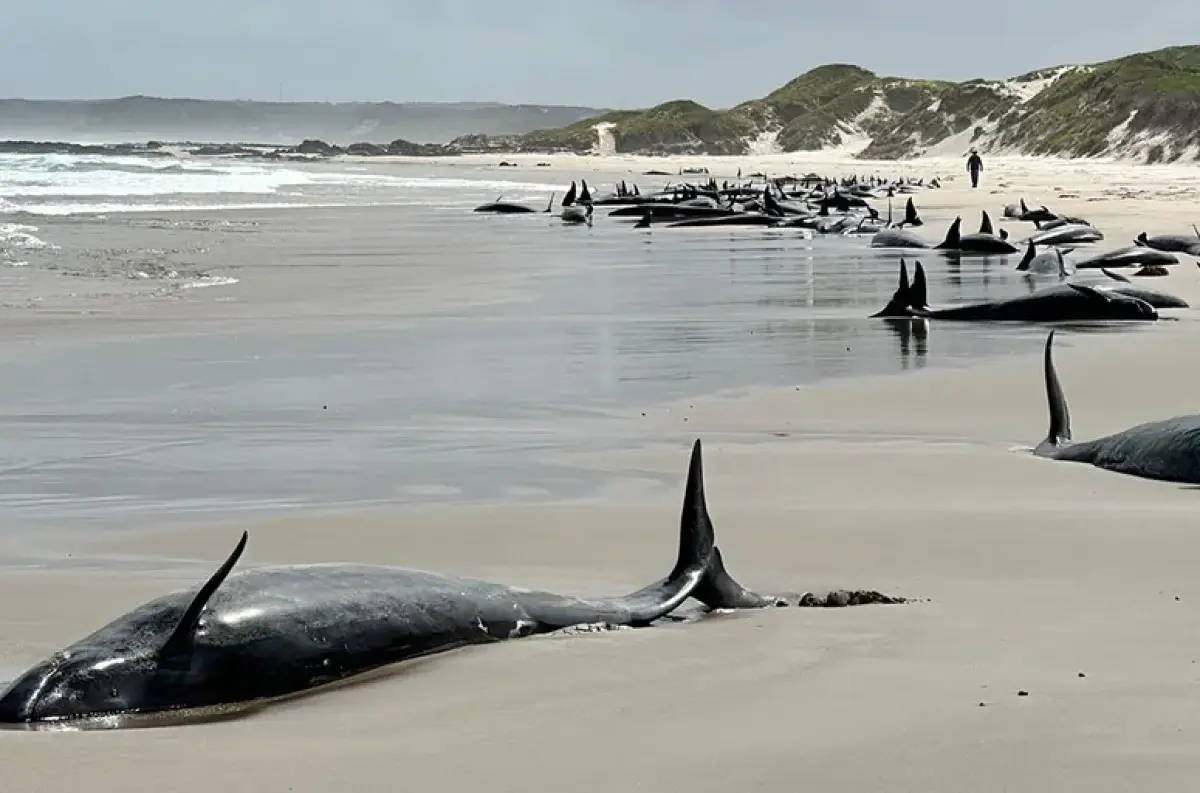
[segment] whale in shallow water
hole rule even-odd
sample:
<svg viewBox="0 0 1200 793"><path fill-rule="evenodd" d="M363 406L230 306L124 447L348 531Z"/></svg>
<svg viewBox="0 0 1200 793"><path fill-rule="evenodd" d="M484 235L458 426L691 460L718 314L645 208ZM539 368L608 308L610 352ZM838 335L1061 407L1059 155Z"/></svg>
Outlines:
<svg viewBox="0 0 1200 793"><path fill-rule="evenodd" d="M476 207L473 211L479 213L504 214L519 214L536 213L539 211L525 205L501 201L503 196L499 196L496 201ZM552 193L547 208L541 211L548 214L553 206L555 194Z"/></svg>
<svg viewBox="0 0 1200 793"><path fill-rule="evenodd" d="M1101 289L1081 284L1069 283L1047 288L1019 297L933 309L927 304L927 285L924 269L920 261L916 262L914 276L910 284L906 263L902 258L898 287L888 304L872 317L908 317L939 320L1049 322L1103 320L1128 320L1151 321L1158 319L1158 313L1154 306L1139 298L1122 293L1121 288Z"/></svg>
<svg viewBox="0 0 1200 793"><path fill-rule="evenodd" d="M798 605L829 606L901 602L876 592L836 592L825 595L762 595L746 589L731 578L724 567L705 500L700 441L694 442L682 506L677 560L666 578L622 596L586 598L530 590L472 578L397 567L359 564L315 564L260 567L231 575L248 541L245 532L231 555L203 585L150 600L32 668L0 694L0 723L82 729L147 725L136 717L172 715L178 721L223 707L256 705L354 677L395 663L471 645L491 643L585 625L644 627L672 613L691 597L714 609Z"/></svg>
<svg viewBox="0 0 1200 793"><path fill-rule="evenodd" d="M1034 450L1035 455L1052 459L1089 463L1097 467L1144 478L1194 484L1200 483L1200 415L1191 414L1143 424L1090 441L1073 443L1069 411L1052 356L1053 330L1045 344L1043 369L1050 417L1048 435Z"/></svg>
<svg viewBox="0 0 1200 793"><path fill-rule="evenodd" d="M1017 248L1005 239L990 233L961 234L961 217L957 217L950 226L943 241L934 248L950 253L991 254L1008 254L1018 252Z"/></svg>

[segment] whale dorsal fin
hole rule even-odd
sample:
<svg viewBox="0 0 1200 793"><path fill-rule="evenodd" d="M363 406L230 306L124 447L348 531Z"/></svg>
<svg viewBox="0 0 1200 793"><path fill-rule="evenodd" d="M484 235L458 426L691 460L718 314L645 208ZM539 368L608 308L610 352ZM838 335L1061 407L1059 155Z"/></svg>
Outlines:
<svg viewBox="0 0 1200 793"><path fill-rule="evenodd" d="M943 241L938 247L943 249L956 248L960 244L961 236L960 227L961 229L961 216L958 216L952 223L948 229Z"/></svg>
<svg viewBox="0 0 1200 793"><path fill-rule="evenodd" d="M980 234L986 234L990 235L994 234L994 230L989 213L985 210L983 210L981 218L981 223L979 231Z"/></svg>
<svg viewBox="0 0 1200 793"><path fill-rule="evenodd" d="M906 213L903 223L909 225L920 225L920 219L914 203L913 199L910 195L906 203Z"/></svg>
<svg viewBox="0 0 1200 793"><path fill-rule="evenodd" d="M1016 268L1017 271L1027 271L1030 264L1036 255L1034 242L1031 239L1028 243L1026 251Z"/></svg>
<svg viewBox="0 0 1200 793"><path fill-rule="evenodd" d="M204 584L188 606L171 635L160 648L159 655L169 656L186 649L192 640L204 607L227 577L239 559L245 548L248 538L248 532L243 531L241 538L232 553L221 566Z"/></svg>

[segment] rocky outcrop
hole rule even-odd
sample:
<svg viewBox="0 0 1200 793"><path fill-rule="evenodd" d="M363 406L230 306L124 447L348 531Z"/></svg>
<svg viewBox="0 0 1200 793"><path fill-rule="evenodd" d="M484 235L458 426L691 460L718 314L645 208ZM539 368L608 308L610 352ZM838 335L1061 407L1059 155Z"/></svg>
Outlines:
<svg viewBox="0 0 1200 793"><path fill-rule="evenodd" d="M71 155L147 156L173 156L171 152L162 150L159 143L82 144L54 141L0 140L0 154L13 154L46 155L52 154Z"/></svg>

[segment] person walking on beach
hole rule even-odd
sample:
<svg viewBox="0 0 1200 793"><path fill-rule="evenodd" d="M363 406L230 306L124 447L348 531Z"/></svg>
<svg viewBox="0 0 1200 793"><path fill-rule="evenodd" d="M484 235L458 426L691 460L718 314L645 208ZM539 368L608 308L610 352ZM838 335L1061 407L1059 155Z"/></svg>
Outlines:
<svg viewBox="0 0 1200 793"><path fill-rule="evenodd" d="M977 188L980 173L983 169L983 163L981 158L975 148L970 148L970 156L967 161L967 170L970 175L973 188Z"/></svg>

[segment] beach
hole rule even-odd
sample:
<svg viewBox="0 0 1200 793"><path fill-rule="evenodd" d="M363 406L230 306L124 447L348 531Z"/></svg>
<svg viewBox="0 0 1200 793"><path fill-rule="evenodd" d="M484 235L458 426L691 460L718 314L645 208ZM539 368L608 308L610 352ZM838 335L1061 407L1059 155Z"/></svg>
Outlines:
<svg viewBox="0 0 1200 793"><path fill-rule="evenodd" d="M260 193L241 208L148 209L6 217L45 244L20 248L23 265L0 268L0 353L11 373L0 416L8 441L0 543L0 679L7 679L148 599L206 578L247 528L245 565L339 561L399 564L582 595L630 591L664 576L673 562L688 446L703 440L708 501L725 561L738 581L761 591L877 590L912 600L902 605L746 611L650 629L535 638L449 653L231 720L156 729L77 732L0 731L0 756L13 789L54 791L82 781L96 791L384 791L411 783L440 790L977 790L1181 791L1200 773L1200 646L1193 489L1031 456L1048 423L1040 356L1046 328L931 328L928 340L903 340L868 318L894 290L899 256L797 235L718 231L675 240L597 221L592 229L462 216L500 192L533 205L580 176L605 187L656 169L705 166L717 180L742 172L940 176L945 187L914 196L934 242L957 214L973 230L983 209L1018 239L1032 227L999 219L1004 205L1018 200L1085 217L1106 234L1098 250L1124 246L1139 233L1187 232L1194 219L1196 168L990 156L980 190L970 190L959 156L867 164L834 154L733 158L517 157L425 162L348 159L318 168L383 178L347 184L320 176L296 197ZM1195 410L1196 321L1190 311L1136 330L1059 331L1055 351L1077 439ZM924 251L933 304L1015 293L1020 283L1000 265L952 272ZM1200 270L1187 256L1167 275L1138 283L1200 302Z"/></svg>

